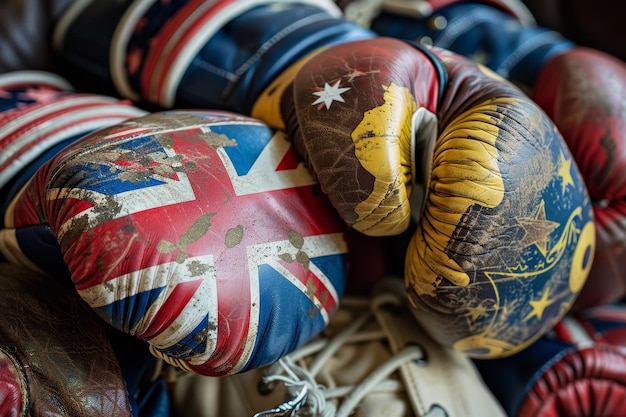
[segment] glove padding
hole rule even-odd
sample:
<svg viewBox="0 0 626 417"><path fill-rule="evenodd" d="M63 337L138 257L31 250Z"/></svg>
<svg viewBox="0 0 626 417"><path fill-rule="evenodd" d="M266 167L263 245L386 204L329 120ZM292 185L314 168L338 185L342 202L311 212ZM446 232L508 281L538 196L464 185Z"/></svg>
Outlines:
<svg viewBox="0 0 626 417"><path fill-rule="evenodd" d="M131 105L128 101L106 96L87 93L77 93L66 79L46 71L17 71L0 74L0 189L16 188L24 184L15 184L27 169L30 173L39 166L38 162L44 153L54 154L73 140L94 130L145 114L147 112Z"/></svg>
<svg viewBox="0 0 626 417"><path fill-rule="evenodd" d="M522 352L507 358L490 361L476 360L476 364L487 385L501 403L510 417L605 416L620 416L626 414L626 305L616 304L587 309L568 315L548 334Z"/></svg>
<svg viewBox="0 0 626 417"><path fill-rule="evenodd" d="M2 228L7 220L4 215L13 199L33 176L42 164L68 145L94 130L146 114L145 110L140 109L125 100L95 94L75 92L68 81L57 75L42 71L16 71L0 75L0 224ZM54 236L49 240L46 234L30 233L35 229L24 229L10 233L0 231L0 261L5 260L39 271L67 271ZM19 245L21 250L14 250Z"/></svg>
<svg viewBox="0 0 626 417"><path fill-rule="evenodd" d="M407 206L413 187L417 196L413 203L417 228L408 249L406 264L407 289L416 318L442 343L476 357L495 357L509 355L527 346L555 323L570 307L586 279L592 261L595 235L592 210L586 188L563 140L543 111L512 85L490 72L455 54L436 49L429 51L392 38L379 38L332 46L305 63L294 78L293 90L284 92L281 109L297 149L304 155L337 208L338 202L359 201L351 211L374 224ZM268 97L280 88L268 87Z"/></svg>
<svg viewBox="0 0 626 417"><path fill-rule="evenodd" d="M342 19L341 12L332 0L238 0L147 2L136 0L109 2L83 0L74 4L61 18L54 31L54 47L66 66L85 82L82 87L90 90L103 89L140 102L144 101L163 108L199 108L221 109L249 115L252 104L267 85L294 62L306 55L331 44L374 36L371 31Z"/></svg>
<svg viewBox="0 0 626 417"><path fill-rule="evenodd" d="M202 111L178 111L151 114L98 130L67 147L42 166L9 206L1 233L7 240L24 229L49 241L56 241L79 294L104 320L120 330L146 340L153 354L183 369L207 375L220 375L242 371L275 361L322 330L337 307L347 273L344 226L301 162L297 161L285 135L256 120L233 114ZM9 249L20 250L19 241Z"/></svg>

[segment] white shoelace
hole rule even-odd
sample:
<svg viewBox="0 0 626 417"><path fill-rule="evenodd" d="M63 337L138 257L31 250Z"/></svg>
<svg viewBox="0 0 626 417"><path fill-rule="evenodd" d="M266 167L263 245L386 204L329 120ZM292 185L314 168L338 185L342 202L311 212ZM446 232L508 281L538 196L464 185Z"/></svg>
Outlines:
<svg viewBox="0 0 626 417"><path fill-rule="evenodd" d="M296 416L319 417L346 417L353 413L365 396L374 392L396 392L403 391L402 384L396 379L388 378L408 361L425 362L426 355L422 348L416 345L407 346L380 365L362 381L354 385L336 386L327 386L317 382L316 378L321 370L343 345L384 340L388 338L382 329L364 329L365 325L376 318L376 309L397 305L401 302L398 295L385 291L372 299L347 297L342 300L342 306L359 309L363 312L333 337L315 339L269 367L263 381L264 386L269 387L282 381L289 394L294 398L272 409L257 413L252 417L273 417ZM313 360L307 365L303 360L314 355Z"/></svg>

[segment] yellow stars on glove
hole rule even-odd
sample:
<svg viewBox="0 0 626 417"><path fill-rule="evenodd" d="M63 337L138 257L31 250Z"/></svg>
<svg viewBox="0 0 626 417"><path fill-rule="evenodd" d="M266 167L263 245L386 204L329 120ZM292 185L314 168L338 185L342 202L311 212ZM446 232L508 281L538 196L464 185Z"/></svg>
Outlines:
<svg viewBox="0 0 626 417"><path fill-rule="evenodd" d="M518 219L518 221L525 231L525 234L522 240L522 248L533 244L540 250L541 254L545 257L547 253L550 233L554 230L558 228L560 224L546 219L545 205L545 201L542 200L534 218L523 217Z"/></svg>
<svg viewBox="0 0 626 417"><path fill-rule="evenodd" d="M539 300L529 301L529 303L532 307L532 311L525 317L525 321L533 317L537 317L540 321L546 308L553 304L555 300L549 298L549 289L546 289Z"/></svg>

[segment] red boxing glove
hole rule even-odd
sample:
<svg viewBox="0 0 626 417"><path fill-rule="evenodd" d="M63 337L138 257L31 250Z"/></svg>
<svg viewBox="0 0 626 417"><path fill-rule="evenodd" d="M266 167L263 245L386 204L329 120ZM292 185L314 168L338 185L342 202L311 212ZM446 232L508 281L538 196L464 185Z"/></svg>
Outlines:
<svg viewBox="0 0 626 417"><path fill-rule="evenodd" d="M549 115L563 134L585 180L594 208L597 236L597 250L591 272L591 277L574 306L578 309L616 301L626 295L626 108L623 101L626 96L626 63L605 53L591 49L579 47L552 58L542 69L533 88L532 97Z"/></svg>
<svg viewBox="0 0 626 417"><path fill-rule="evenodd" d="M510 417L608 416L626 416L626 305L618 304L583 310L574 316L568 316L549 333L527 349L511 357L490 361L475 361L487 385L501 402Z"/></svg>

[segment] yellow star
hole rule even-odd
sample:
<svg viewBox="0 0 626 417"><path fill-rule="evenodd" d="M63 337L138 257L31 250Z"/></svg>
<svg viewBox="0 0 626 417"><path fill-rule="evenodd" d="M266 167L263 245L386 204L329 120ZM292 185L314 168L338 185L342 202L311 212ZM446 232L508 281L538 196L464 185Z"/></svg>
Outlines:
<svg viewBox="0 0 626 417"><path fill-rule="evenodd" d="M573 178L571 173L572 163L572 159L566 159L562 151L560 151L560 161L558 170L558 174L562 179L562 190L565 194L565 190L568 184L574 186Z"/></svg>
<svg viewBox="0 0 626 417"><path fill-rule="evenodd" d="M546 219L545 206L545 202L542 200L534 218L527 217L519 218L518 221L525 231L525 234L521 242L523 247L524 247L534 244L544 256L546 256L550 233L558 227L559 223L551 221Z"/></svg>
<svg viewBox="0 0 626 417"><path fill-rule="evenodd" d="M487 309L487 308L482 305L478 305L469 309L468 315L470 318L472 322L474 322L481 317L486 315Z"/></svg>
<svg viewBox="0 0 626 417"><path fill-rule="evenodd" d="M535 316L540 320L541 320L543 313L547 307L551 305L555 301L549 298L549 291L547 288L540 299L536 301L529 301L529 303L533 309L525 318L525 321Z"/></svg>

